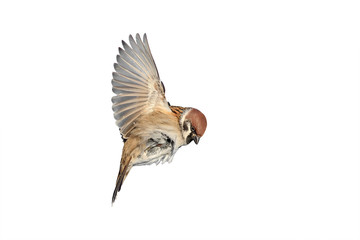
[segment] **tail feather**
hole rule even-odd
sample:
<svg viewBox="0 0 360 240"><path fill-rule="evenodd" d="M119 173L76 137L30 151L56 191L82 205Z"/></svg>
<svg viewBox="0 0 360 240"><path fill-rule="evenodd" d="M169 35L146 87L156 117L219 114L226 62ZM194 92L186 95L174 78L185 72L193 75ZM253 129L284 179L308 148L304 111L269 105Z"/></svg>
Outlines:
<svg viewBox="0 0 360 240"><path fill-rule="evenodd" d="M123 183L125 174L122 174L120 170L118 176L118 178L117 179L115 188L113 193L112 200L112 205L115 202L117 194L121 189L122 183Z"/></svg>
<svg viewBox="0 0 360 240"><path fill-rule="evenodd" d="M115 188L113 193L112 200L112 205L115 202L117 194L121 189L123 183L129 172L131 168L131 165L130 167L129 162L122 162L120 168L117 179Z"/></svg>
<svg viewBox="0 0 360 240"><path fill-rule="evenodd" d="M136 138L130 138L125 141L122 153L122 156L118 176L116 181L116 185L113 193L112 200L112 204L113 204L119 191L121 190L122 185L126 178L129 172L133 165L134 156L138 156L139 155L138 146L138 139Z"/></svg>

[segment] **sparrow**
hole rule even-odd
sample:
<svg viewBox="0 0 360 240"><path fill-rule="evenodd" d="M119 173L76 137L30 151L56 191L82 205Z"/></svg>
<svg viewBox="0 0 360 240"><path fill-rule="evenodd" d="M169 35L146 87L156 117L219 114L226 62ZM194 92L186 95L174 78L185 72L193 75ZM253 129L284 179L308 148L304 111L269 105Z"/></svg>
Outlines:
<svg viewBox="0 0 360 240"><path fill-rule="evenodd" d="M136 42L130 34L129 39L130 45L122 41L123 48L119 47L119 55L117 55L117 61L114 65L115 70L112 81L112 90L116 95L112 97L112 107L116 124L119 128L124 143L119 172L117 178L115 187L112 198L112 204L115 201L117 194L120 190L123 183L133 166L137 166L155 164L167 162L171 162L175 154L180 147L188 144L193 141L198 144L206 129L207 125L207 121L205 115L195 108L189 107L171 106L165 97L165 88L163 83L160 79L158 71L151 53L146 34L144 34L142 40L139 34L136 34Z"/></svg>

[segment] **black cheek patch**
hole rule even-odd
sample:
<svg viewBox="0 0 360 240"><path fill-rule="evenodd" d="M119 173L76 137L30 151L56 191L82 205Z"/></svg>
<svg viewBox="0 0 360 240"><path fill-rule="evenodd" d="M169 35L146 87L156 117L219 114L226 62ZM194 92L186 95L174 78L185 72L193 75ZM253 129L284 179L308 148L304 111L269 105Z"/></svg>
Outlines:
<svg viewBox="0 0 360 240"><path fill-rule="evenodd" d="M183 126L183 131L187 131L188 129L188 127L186 123L184 123Z"/></svg>

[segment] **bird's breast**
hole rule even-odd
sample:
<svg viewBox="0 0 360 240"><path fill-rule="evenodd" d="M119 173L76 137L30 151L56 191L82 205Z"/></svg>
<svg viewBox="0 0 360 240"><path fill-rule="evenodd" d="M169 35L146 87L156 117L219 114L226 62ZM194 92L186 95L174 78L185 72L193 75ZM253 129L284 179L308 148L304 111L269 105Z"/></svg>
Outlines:
<svg viewBox="0 0 360 240"><path fill-rule="evenodd" d="M134 164L135 165L141 165L164 162L171 162L172 159L178 148L182 145L184 141L181 132L180 126L177 118L173 114L165 112L158 112L154 111L138 120L136 126L131 134L132 136L136 136L141 142L141 150Z"/></svg>
<svg viewBox="0 0 360 240"><path fill-rule="evenodd" d="M173 139L172 139L167 135L162 132L155 132L151 137L146 140L144 149L141 153L137 158L134 165L144 165L156 163L157 164L161 162L163 163L167 162L171 162L174 155L177 150L175 147L175 143Z"/></svg>

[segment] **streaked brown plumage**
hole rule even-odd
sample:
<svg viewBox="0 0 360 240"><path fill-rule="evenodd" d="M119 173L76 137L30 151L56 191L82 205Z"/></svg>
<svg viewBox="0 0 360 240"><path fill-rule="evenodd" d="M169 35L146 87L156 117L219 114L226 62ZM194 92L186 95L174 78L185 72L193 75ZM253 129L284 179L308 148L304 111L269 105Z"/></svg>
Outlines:
<svg viewBox="0 0 360 240"><path fill-rule="evenodd" d="M183 112L185 108L184 107L176 106L170 106L171 111L175 114L178 119L180 119L180 117Z"/></svg>
<svg viewBox="0 0 360 240"><path fill-rule="evenodd" d="M194 108L187 108L176 106L170 106L165 97L165 88L161 81L148 44L146 33L141 41L139 34L136 34L136 42L130 34L129 40L131 47L123 41L123 45L124 49L119 48L120 55L118 55L112 82L113 90L117 95L112 98L114 114L115 119L124 140L124 144L118 177L111 202L115 202L117 192L119 192L124 181L132 167L138 165L144 165L162 162L170 162L178 149L194 140L196 144L203 135L206 129L207 122L205 116L198 110Z"/></svg>

